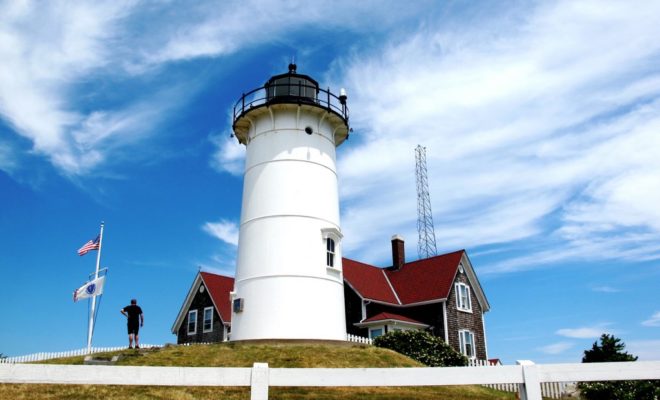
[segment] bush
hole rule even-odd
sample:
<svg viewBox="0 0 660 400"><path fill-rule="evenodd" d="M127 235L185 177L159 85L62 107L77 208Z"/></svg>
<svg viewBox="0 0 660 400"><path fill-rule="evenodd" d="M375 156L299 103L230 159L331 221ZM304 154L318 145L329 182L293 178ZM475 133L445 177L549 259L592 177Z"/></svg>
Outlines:
<svg viewBox="0 0 660 400"><path fill-rule="evenodd" d="M411 331L394 331L390 332L385 335L375 338L373 344L376 346L390 349L405 355L426 365L432 367L455 366L464 366L468 365L468 359L463 355L457 352L441 339L427 332L409 330Z"/></svg>
<svg viewBox="0 0 660 400"><path fill-rule="evenodd" d="M654 400L660 398L660 381L615 381L593 382L581 382L577 384L582 397L588 400ZM617 362L636 361L637 357L630 354L624 351L625 345L620 339L608 334L603 334L600 338L600 343L594 342L592 348L584 351L583 363L600 362Z"/></svg>

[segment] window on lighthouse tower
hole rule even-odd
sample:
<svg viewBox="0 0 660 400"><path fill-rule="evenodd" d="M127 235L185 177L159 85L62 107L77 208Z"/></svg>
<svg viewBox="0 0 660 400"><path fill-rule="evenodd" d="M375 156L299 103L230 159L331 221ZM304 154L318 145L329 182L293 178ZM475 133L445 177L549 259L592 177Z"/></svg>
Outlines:
<svg viewBox="0 0 660 400"><path fill-rule="evenodd" d="M336 273L337 272L341 273L341 244L342 234L337 228L333 227L321 228L321 236L322 240L319 244L319 264L322 264L321 251L325 250L325 264L326 268L331 269ZM325 249L323 249L322 245L325 245Z"/></svg>
<svg viewBox="0 0 660 400"><path fill-rule="evenodd" d="M331 238L326 238L326 250L327 254L326 261L327 266L332 267L334 267L335 247L335 241Z"/></svg>

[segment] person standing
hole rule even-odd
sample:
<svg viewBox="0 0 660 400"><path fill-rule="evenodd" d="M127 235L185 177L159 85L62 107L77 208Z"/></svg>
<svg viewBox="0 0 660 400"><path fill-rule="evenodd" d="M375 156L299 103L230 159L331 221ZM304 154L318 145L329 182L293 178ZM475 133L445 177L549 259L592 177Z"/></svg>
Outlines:
<svg viewBox="0 0 660 400"><path fill-rule="evenodd" d="M137 304L137 299L132 299L130 305L125 307L120 311L123 315L127 317L127 323L129 343L129 348L133 348L133 341L135 341L135 348L139 350L139 328L143 326L144 320L144 315L141 308Z"/></svg>

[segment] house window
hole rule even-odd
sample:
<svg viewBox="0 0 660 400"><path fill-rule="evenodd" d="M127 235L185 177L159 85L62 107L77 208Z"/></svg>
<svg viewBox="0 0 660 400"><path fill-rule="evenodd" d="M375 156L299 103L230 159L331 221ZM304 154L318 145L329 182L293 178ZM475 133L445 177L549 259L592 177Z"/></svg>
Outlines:
<svg viewBox="0 0 660 400"><path fill-rule="evenodd" d="M476 358L476 353L474 347L474 333L467 330L459 330L458 333L458 341L461 348L461 353L468 358Z"/></svg>
<svg viewBox="0 0 660 400"><path fill-rule="evenodd" d="M331 238L326 238L326 265L329 267L334 267L335 247L335 241Z"/></svg>
<svg viewBox="0 0 660 400"><path fill-rule="evenodd" d="M187 335L192 335L196 333L197 323L197 310L190 310L188 314Z"/></svg>
<svg viewBox="0 0 660 400"><path fill-rule="evenodd" d="M470 291L470 287L463 283L458 283L455 285L457 310L472 312L471 304Z"/></svg>
<svg viewBox="0 0 660 400"><path fill-rule="evenodd" d="M212 332L213 328L213 307L205 307L204 310L203 328L203 332Z"/></svg>
<svg viewBox="0 0 660 400"><path fill-rule="evenodd" d="M459 340L460 350L462 354L471 359L476 358L476 355L474 343L474 335L472 331L466 330L459 330Z"/></svg>
<svg viewBox="0 0 660 400"><path fill-rule="evenodd" d="M376 337L384 335L383 334L383 328L375 328L369 330L369 337L372 339L376 338Z"/></svg>

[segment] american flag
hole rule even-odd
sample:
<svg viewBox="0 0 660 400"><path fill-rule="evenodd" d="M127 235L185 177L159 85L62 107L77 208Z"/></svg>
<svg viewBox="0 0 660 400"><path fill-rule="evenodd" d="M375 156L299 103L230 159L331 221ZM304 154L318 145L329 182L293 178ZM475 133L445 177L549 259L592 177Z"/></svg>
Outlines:
<svg viewBox="0 0 660 400"><path fill-rule="evenodd" d="M78 251L78 255L81 256L85 255L88 252L92 250L98 250L100 246L100 235L99 235L93 240L91 240L84 244Z"/></svg>

